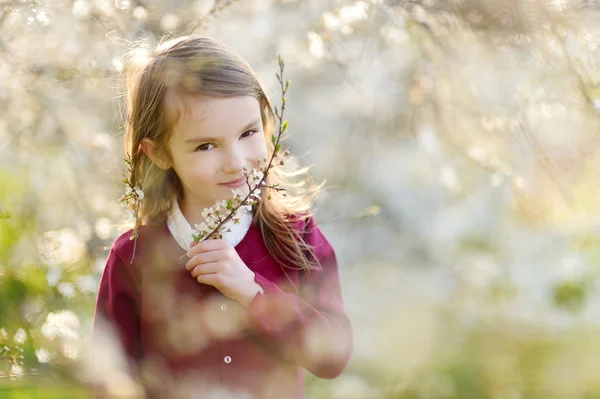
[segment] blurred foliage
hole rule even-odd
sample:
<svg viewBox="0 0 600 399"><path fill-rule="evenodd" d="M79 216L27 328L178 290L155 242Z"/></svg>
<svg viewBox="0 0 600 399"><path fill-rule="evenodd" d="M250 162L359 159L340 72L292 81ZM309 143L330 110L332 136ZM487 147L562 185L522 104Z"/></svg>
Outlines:
<svg viewBox="0 0 600 399"><path fill-rule="evenodd" d="M0 398L86 398L86 348L97 286L111 241L129 226L117 199L122 195L121 55L130 41L193 32L220 38L248 59L276 99L277 87L272 78L278 53L286 59L295 86L288 100L292 152L329 182L317 206L317 216L339 255L345 299L355 327L355 353L346 373L330 382L307 375L308 398L591 398L600 396L598 318L600 300L597 279L600 258L598 162L600 115L600 10L596 2L580 0L369 0L190 0L138 2L130 0L0 1L0 326L6 333L0 336ZM22 354L22 367L13 367Z"/></svg>

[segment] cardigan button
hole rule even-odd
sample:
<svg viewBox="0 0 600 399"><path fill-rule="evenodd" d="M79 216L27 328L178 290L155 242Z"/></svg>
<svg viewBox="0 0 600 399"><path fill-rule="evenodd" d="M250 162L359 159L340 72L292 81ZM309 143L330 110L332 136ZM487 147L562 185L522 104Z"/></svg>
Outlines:
<svg viewBox="0 0 600 399"><path fill-rule="evenodd" d="M222 304L220 307L220 308L224 313L227 309L227 308L226 304Z"/></svg>
<svg viewBox="0 0 600 399"><path fill-rule="evenodd" d="M224 362L227 364L231 363L232 360L230 356L226 356L224 359Z"/></svg>

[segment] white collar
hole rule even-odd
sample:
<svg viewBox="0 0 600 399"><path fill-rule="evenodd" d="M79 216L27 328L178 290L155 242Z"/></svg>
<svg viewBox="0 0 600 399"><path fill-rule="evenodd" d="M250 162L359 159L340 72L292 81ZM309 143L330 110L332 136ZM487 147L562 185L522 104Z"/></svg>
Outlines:
<svg viewBox="0 0 600 399"><path fill-rule="evenodd" d="M192 240L192 235L195 231L190 225L181 211L178 203L177 196L172 202L172 207L167 219L167 225L171 234L183 250L188 251ZM244 208L238 211L240 223L235 225L231 220L224 225L232 231L223 233L223 239L227 240L235 247L240 243L247 233L252 223L252 213Z"/></svg>

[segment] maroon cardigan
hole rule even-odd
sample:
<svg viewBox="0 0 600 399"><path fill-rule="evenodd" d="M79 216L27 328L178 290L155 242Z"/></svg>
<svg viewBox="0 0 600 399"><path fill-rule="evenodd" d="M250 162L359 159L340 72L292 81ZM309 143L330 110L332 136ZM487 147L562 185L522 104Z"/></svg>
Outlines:
<svg viewBox="0 0 600 399"><path fill-rule="evenodd" d="M99 335L100 324L106 322L115 334L131 364L134 375L142 382L148 398L202 398L206 397L271 399L304 398L304 368L318 377L331 379L339 375L347 365L352 349L352 328L344 308L335 253L312 217L306 225L301 223L305 240L312 248L323 269L309 273L280 267L269 254L258 226L252 225L244 238L235 248L241 259L256 275L255 279L264 289L264 294L258 293L246 309L211 286L198 283L185 268L187 257L180 258L184 253L171 235L165 223L140 228L133 262L134 242L129 239L131 231L121 235L112 246L100 284L94 320L94 342Z"/></svg>

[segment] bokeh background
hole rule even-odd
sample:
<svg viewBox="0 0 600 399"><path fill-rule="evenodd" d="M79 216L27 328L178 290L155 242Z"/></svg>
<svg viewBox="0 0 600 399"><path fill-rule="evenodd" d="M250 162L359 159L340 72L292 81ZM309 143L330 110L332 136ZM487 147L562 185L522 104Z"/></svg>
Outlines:
<svg viewBox="0 0 600 399"><path fill-rule="evenodd" d="M355 348L350 366L336 381L322 381L307 374L307 398L355 399L370 398L443 399L600 398L600 292L598 285L600 250L600 4L592 0L234 0L74 0L0 0L0 398L86 398L89 379L87 348L97 286L113 239L129 228L119 197L123 194L122 95L121 57L131 41L193 32L219 38L249 61L265 84L274 103L278 104L277 55L282 54L291 84L287 99L291 152L326 185L315 207L317 219L338 253L347 308L355 328Z"/></svg>

